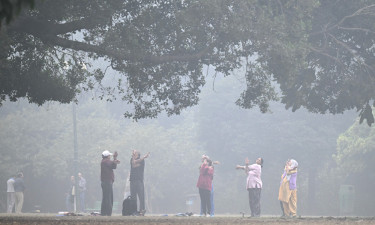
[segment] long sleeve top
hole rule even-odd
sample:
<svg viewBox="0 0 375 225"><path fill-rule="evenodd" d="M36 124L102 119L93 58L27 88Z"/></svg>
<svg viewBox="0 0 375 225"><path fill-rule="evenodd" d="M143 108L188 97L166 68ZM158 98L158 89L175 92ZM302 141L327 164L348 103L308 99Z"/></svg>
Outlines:
<svg viewBox="0 0 375 225"><path fill-rule="evenodd" d="M23 178L19 177L18 176L15 180L14 185L14 191L17 192L24 192L25 188L24 182Z"/></svg>
<svg viewBox="0 0 375 225"><path fill-rule="evenodd" d="M261 166L257 164L247 165L248 175L247 180L246 189L253 188L262 188L261 171Z"/></svg>
<svg viewBox="0 0 375 225"><path fill-rule="evenodd" d="M114 174L113 169L115 169L117 168L117 164L113 161L107 158L103 158L101 162L101 181L104 182L114 182Z"/></svg>
<svg viewBox="0 0 375 225"><path fill-rule="evenodd" d="M292 169L294 170L289 170L289 172L288 174L285 170L284 173L282 176L282 178L287 177L287 178L289 182L289 189L291 190L295 190L297 187L297 168Z"/></svg>
<svg viewBox="0 0 375 225"><path fill-rule="evenodd" d="M202 164L202 166L200 168L200 173L197 184L197 187L203 189L210 190L211 192L212 188L212 183L214 171L213 167L209 167L208 165Z"/></svg>

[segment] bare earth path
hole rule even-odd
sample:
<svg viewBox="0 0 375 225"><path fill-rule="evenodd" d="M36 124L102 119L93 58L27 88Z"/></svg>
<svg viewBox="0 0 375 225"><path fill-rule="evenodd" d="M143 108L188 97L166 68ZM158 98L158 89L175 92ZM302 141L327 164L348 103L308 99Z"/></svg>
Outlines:
<svg viewBox="0 0 375 225"><path fill-rule="evenodd" d="M253 218L229 216L216 216L212 218L192 217L162 216L154 216L148 215L144 217L132 217L114 216L110 217L92 216L60 216L52 214L22 214L18 215L12 214L0 214L0 225L22 225L24 224L31 225L102 225L106 224L113 225L121 225L125 224L130 225L136 224L137 225L153 224L158 225L183 225L214 225L245 224L270 225L283 224L287 225L292 224L296 224L303 225L308 224L319 225L323 224L332 225L336 224L359 225L375 224L375 217L368 218L356 217L303 217L292 219L284 219L276 217L269 217Z"/></svg>

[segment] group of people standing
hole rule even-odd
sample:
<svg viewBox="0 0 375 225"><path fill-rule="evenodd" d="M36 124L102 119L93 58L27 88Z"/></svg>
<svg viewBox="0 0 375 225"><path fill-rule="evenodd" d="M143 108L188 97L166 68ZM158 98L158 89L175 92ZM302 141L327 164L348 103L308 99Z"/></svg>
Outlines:
<svg viewBox="0 0 375 225"><path fill-rule="evenodd" d="M296 217L297 205L297 191L296 187L297 175L297 170L298 164L296 160L290 158L286 164L281 179L279 194L279 198L283 214L283 216L292 217ZM197 184L201 201L201 216L214 216L213 190L214 164L219 164L218 161L212 161L206 154L201 157L202 162L199 168L199 176ZM263 158L257 158L254 164L250 164L249 158L245 158L245 166L236 165L236 169L243 169L247 175L246 188L248 191L249 202L251 213L251 217L259 217L261 213L261 207L260 203L262 186L261 173L264 161ZM102 152L101 172L101 176L103 195L101 210L101 215L105 215L109 216L112 214L113 198L113 194L112 185L114 181L114 175L113 171L120 162L117 158L117 151L113 154L107 151ZM145 211L144 185L143 181L145 160L149 155L148 153L142 157L138 150L133 150L130 162L131 169L130 172L130 192L133 199L139 198L140 202L140 215L144 215ZM113 161L109 158L113 155Z"/></svg>
<svg viewBox="0 0 375 225"><path fill-rule="evenodd" d="M107 150L102 152L101 171L102 200L101 207L101 216L112 216L113 200L113 196L114 170L120 162L117 158L118 154L117 152L112 153ZM149 155L150 153L145 154L142 158L139 151L133 149L132 154L130 161L130 194L132 199L139 199L140 205L139 211L139 215L143 217L146 211L145 207L144 181L143 183L144 176L145 160ZM113 160L111 160L111 156L113 156Z"/></svg>
<svg viewBox="0 0 375 225"><path fill-rule="evenodd" d="M284 217L296 217L297 207L297 176L298 162L293 159L287 159L281 179L278 198ZM102 202L101 205L101 216L112 216L113 200L114 170L120 162L117 158L118 154L117 152L112 153L107 150L102 152L101 171ZM250 161L246 157L244 166L237 165L236 169L244 170L247 176L246 185L251 213L251 217L259 217L261 213L261 207L260 203L262 186L261 173L264 161L263 158L257 158L254 164L250 165ZM199 176L197 184L201 201L201 216L214 216L213 190L214 164L219 164L218 161L212 161L206 154L201 157L202 162L199 168ZM139 215L143 216L146 212L145 207L145 197L143 180L144 176L145 160L150 153L145 154L142 158L139 151L133 149L130 161L130 194L132 199L139 199L140 204ZM23 194L25 187L23 177L23 173L19 172L15 177L11 177L7 182L7 213L12 213L14 207L16 213L21 213L23 205ZM78 173L79 181L79 191L81 212L85 212L85 200L86 182L81 173ZM71 175L71 183L66 200L67 210L71 212L72 201L75 196L75 177ZM113 160L110 159L113 155Z"/></svg>
<svg viewBox="0 0 375 225"><path fill-rule="evenodd" d="M298 164L296 160L292 159L288 159L285 165L283 173L281 179L278 198L280 202L283 217L296 217L297 209L297 172ZM247 175L246 189L248 190L249 196L249 202L251 213L251 217L259 217L261 212L261 207L260 203L262 186L261 174L261 170L264 162L263 158L257 158L254 164L249 165L249 160L247 157L245 160L245 166L236 165L236 169L240 169L244 170Z"/></svg>
<svg viewBox="0 0 375 225"><path fill-rule="evenodd" d="M71 176L70 181L70 185L68 189L67 189L65 202L66 206L66 210L69 212L73 212L74 207L75 203L79 202L80 210L80 212L85 212L85 202L86 184L86 180L83 176L82 173L78 173L78 193L76 192L75 187L75 176ZM78 195L78 199L76 199L77 193Z"/></svg>
<svg viewBox="0 0 375 225"><path fill-rule="evenodd" d="M12 213L14 208L15 213L21 213L22 211L23 204L24 200L24 193L25 187L23 177L23 173L19 171L15 177L11 177L7 182L7 213Z"/></svg>

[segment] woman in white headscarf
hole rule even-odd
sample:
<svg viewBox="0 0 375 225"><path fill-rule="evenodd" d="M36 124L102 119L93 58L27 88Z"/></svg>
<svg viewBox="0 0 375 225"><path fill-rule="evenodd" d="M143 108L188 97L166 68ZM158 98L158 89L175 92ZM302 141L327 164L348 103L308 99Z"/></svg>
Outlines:
<svg viewBox="0 0 375 225"><path fill-rule="evenodd" d="M279 191L279 198L278 198L282 203L283 205L284 215L290 217L296 217L297 207L297 184L296 186L297 178L297 173L298 163L296 160L292 159L290 160L289 160L285 167L283 175L281 177L281 183Z"/></svg>

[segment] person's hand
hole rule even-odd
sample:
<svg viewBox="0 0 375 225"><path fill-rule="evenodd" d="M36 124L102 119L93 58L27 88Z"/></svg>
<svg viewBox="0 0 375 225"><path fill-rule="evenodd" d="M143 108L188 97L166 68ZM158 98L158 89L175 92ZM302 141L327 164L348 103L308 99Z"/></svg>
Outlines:
<svg viewBox="0 0 375 225"><path fill-rule="evenodd" d="M245 163L247 165L249 165L249 161L250 162L248 158L246 156Z"/></svg>
<svg viewBox="0 0 375 225"><path fill-rule="evenodd" d="M236 169L242 169L242 166L238 165L236 165Z"/></svg>
<svg viewBox="0 0 375 225"><path fill-rule="evenodd" d="M217 164L217 165L221 163L218 161L214 161L213 164Z"/></svg>
<svg viewBox="0 0 375 225"><path fill-rule="evenodd" d="M210 157L206 156L208 155L202 155L202 159L201 157L202 162Z"/></svg>
<svg viewBox="0 0 375 225"><path fill-rule="evenodd" d="M113 155L114 160L118 160L117 159L118 154L116 150Z"/></svg>
<svg viewBox="0 0 375 225"><path fill-rule="evenodd" d="M143 159L144 157L144 159L149 157L150 153L149 151L146 155L144 155Z"/></svg>

